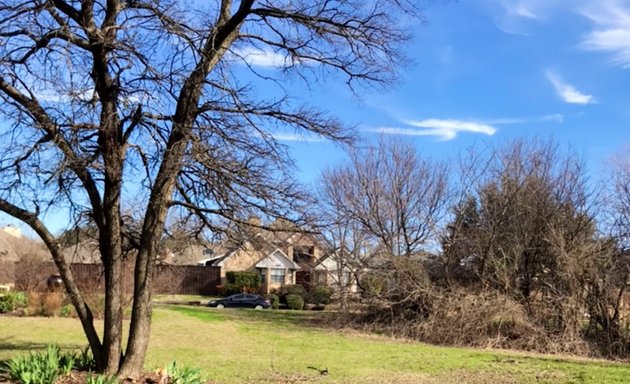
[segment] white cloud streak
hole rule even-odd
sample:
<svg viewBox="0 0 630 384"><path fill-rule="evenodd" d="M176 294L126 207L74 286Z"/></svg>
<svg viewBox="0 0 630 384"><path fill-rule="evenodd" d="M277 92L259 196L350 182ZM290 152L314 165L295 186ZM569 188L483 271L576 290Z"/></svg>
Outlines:
<svg viewBox="0 0 630 384"><path fill-rule="evenodd" d="M591 3L580 10L581 14L591 20L594 24L594 29L583 37L581 47L586 50L608 52L611 56L612 63L623 68L630 68L630 1L608 0L601 0L595 3Z"/></svg>
<svg viewBox="0 0 630 384"><path fill-rule="evenodd" d="M467 133L480 134L491 136L497 132L500 125L524 124L539 123L562 123L564 120L564 115L560 114L550 114L541 116L533 117L500 118L483 121L451 119L431 119L402 121L408 127L396 127L384 126L366 129L370 132L392 135L415 136L432 136L442 141L447 141L455 139L460 133Z"/></svg>
<svg viewBox="0 0 630 384"><path fill-rule="evenodd" d="M398 135L413 136L432 136L436 137L440 140L446 141L451 140L457 137L459 133L467 132L483 134L491 136L495 134L497 130L495 127L488 124L470 121L451 119L428 119L417 121L406 121L406 125L416 128L381 127L377 127L369 130L377 133Z"/></svg>
<svg viewBox="0 0 630 384"><path fill-rule="evenodd" d="M593 24L592 29L584 34L578 46L585 50L602 52L610 54L612 64L623 68L630 69L630 0L484 0L497 28L506 33L522 35L527 35L532 27L537 23L544 22L554 17L563 17L568 13L578 14L590 20Z"/></svg>
<svg viewBox="0 0 630 384"><path fill-rule="evenodd" d="M540 22L545 19L550 9L554 7L564 0L486 0L490 6L490 10L493 15L495 26L500 30L506 33L520 35L527 35L529 27L532 22Z"/></svg>
<svg viewBox="0 0 630 384"><path fill-rule="evenodd" d="M94 96L94 88L89 88L91 89L77 90L73 92L69 92L61 93L51 89L43 90L36 93L35 97L40 101L52 103L66 103L77 100L82 101L87 101L91 100Z"/></svg>
<svg viewBox="0 0 630 384"><path fill-rule="evenodd" d="M545 72L547 78L554 88L556 92L566 103L575 104L590 104L595 103L595 98L591 95L585 94L581 92L574 86L570 84L565 82L556 72L549 70Z"/></svg>
<svg viewBox="0 0 630 384"><path fill-rule="evenodd" d="M286 68L297 63L290 57L274 51L261 49L253 47L243 47L233 51L231 55L232 60L241 60L251 66L266 68L270 69L277 68Z"/></svg>
<svg viewBox="0 0 630 384"><path fill-rule="evenodd" d="M296 142L323 142L325 138L311 134L287 133L281 133L278 132L274 133L269 133L270 136L279 141Z"/></svg>

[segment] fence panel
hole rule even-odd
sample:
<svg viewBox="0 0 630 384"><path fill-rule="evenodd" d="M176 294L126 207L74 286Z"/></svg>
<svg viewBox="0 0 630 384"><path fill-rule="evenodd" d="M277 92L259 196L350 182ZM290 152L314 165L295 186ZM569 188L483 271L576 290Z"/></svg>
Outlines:
<svg viewBox="0 0 630 384"><path fill-rule="evenodd" d="M163 294L181 294L214 295L218 293L217 287L220 283L220 267L192 266L158 265L155 270L155 274L153 282L154 293ZM15 272L14 280L16 289L26 291L45 291L47 287L46 282L49 276L59 274L53 262L38 263L26 262L18 262L13 265ZM92 264L74 263L70 266L78 287L86 292L102 292L104 287L104 277L102 264ZM130 263L124 266L123 277L123 290L129 294L133 291L133 267Z"/></svg>

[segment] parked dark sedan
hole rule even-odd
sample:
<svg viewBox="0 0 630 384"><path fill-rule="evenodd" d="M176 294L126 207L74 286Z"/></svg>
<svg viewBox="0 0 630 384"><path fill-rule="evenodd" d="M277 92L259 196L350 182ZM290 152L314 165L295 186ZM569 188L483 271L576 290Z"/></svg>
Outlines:
<svg viewBox="0 0 630 384"><path fill-rule="evenodd" d="M268 300L259 295L253 294L235 294L222 299L209 301L208 306L211 307L215 307L220 309L225 308L251 308L258 309L269 308L272 306L270 300Z"/></svg>

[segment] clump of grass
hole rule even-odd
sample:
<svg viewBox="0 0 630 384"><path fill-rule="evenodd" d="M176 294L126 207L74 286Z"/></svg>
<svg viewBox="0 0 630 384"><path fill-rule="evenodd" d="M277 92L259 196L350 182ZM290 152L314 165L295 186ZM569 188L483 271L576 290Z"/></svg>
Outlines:
<svg viewBox="0 0 630 384"><path fill-rule="evenodd" d="M105 375L99 374L97 375L88 375L86 379L86 384L118 384L118 379L114 376L107 376Z"/></svg>
<svg viewBox="0 0 630 384"><path fill-rule="evenodd" d="M31 352L28 354L15 357L6 363L4 369L12 380L21 384L52 384L56 382L57 378L69 375L72 369L87 371L93 371L96 367L96 363L88 346L81 352L61 352L59 346L49 345L44 352ZM110 382L95 382L94 384L113 384Z"/></svg>
<svg viewBox="0 0 630 384"><path fill-rule="evenodd" d="M53 384L59 376L68 374L74 365L74 359L72 355L60 353L59 347L53 346L48 346L45 352L36 353L32 352L26 355L16 357L7 363L6 370L12 380L24 384Z"/></svg>
<svg viewBox="0 0 630 384"><path fill-rule="evenodd" d="M167 372L169 377L169 384L202 384L203 382L201 375L200 370L194 368L188 367L178 367L176 361L173 361L171 365L167 368ZM108 383L94 383L97 384L110 384Z"/></svg>

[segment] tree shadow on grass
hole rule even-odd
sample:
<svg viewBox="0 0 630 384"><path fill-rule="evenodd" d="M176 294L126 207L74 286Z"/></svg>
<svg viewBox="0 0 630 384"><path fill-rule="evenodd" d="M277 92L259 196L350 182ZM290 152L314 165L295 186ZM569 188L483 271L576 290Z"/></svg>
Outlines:
<svg viewBox="0 0 630 384"><path fill-rule="evenodd" d="M45 343L26 341L14 341L12 337L0 337L0 350L5 351L21 352L42 351L46 349L52 343ZM55 343L54 345L58 346L62 350L75 350L81 347L75 344L65 343Z"/></svg>

